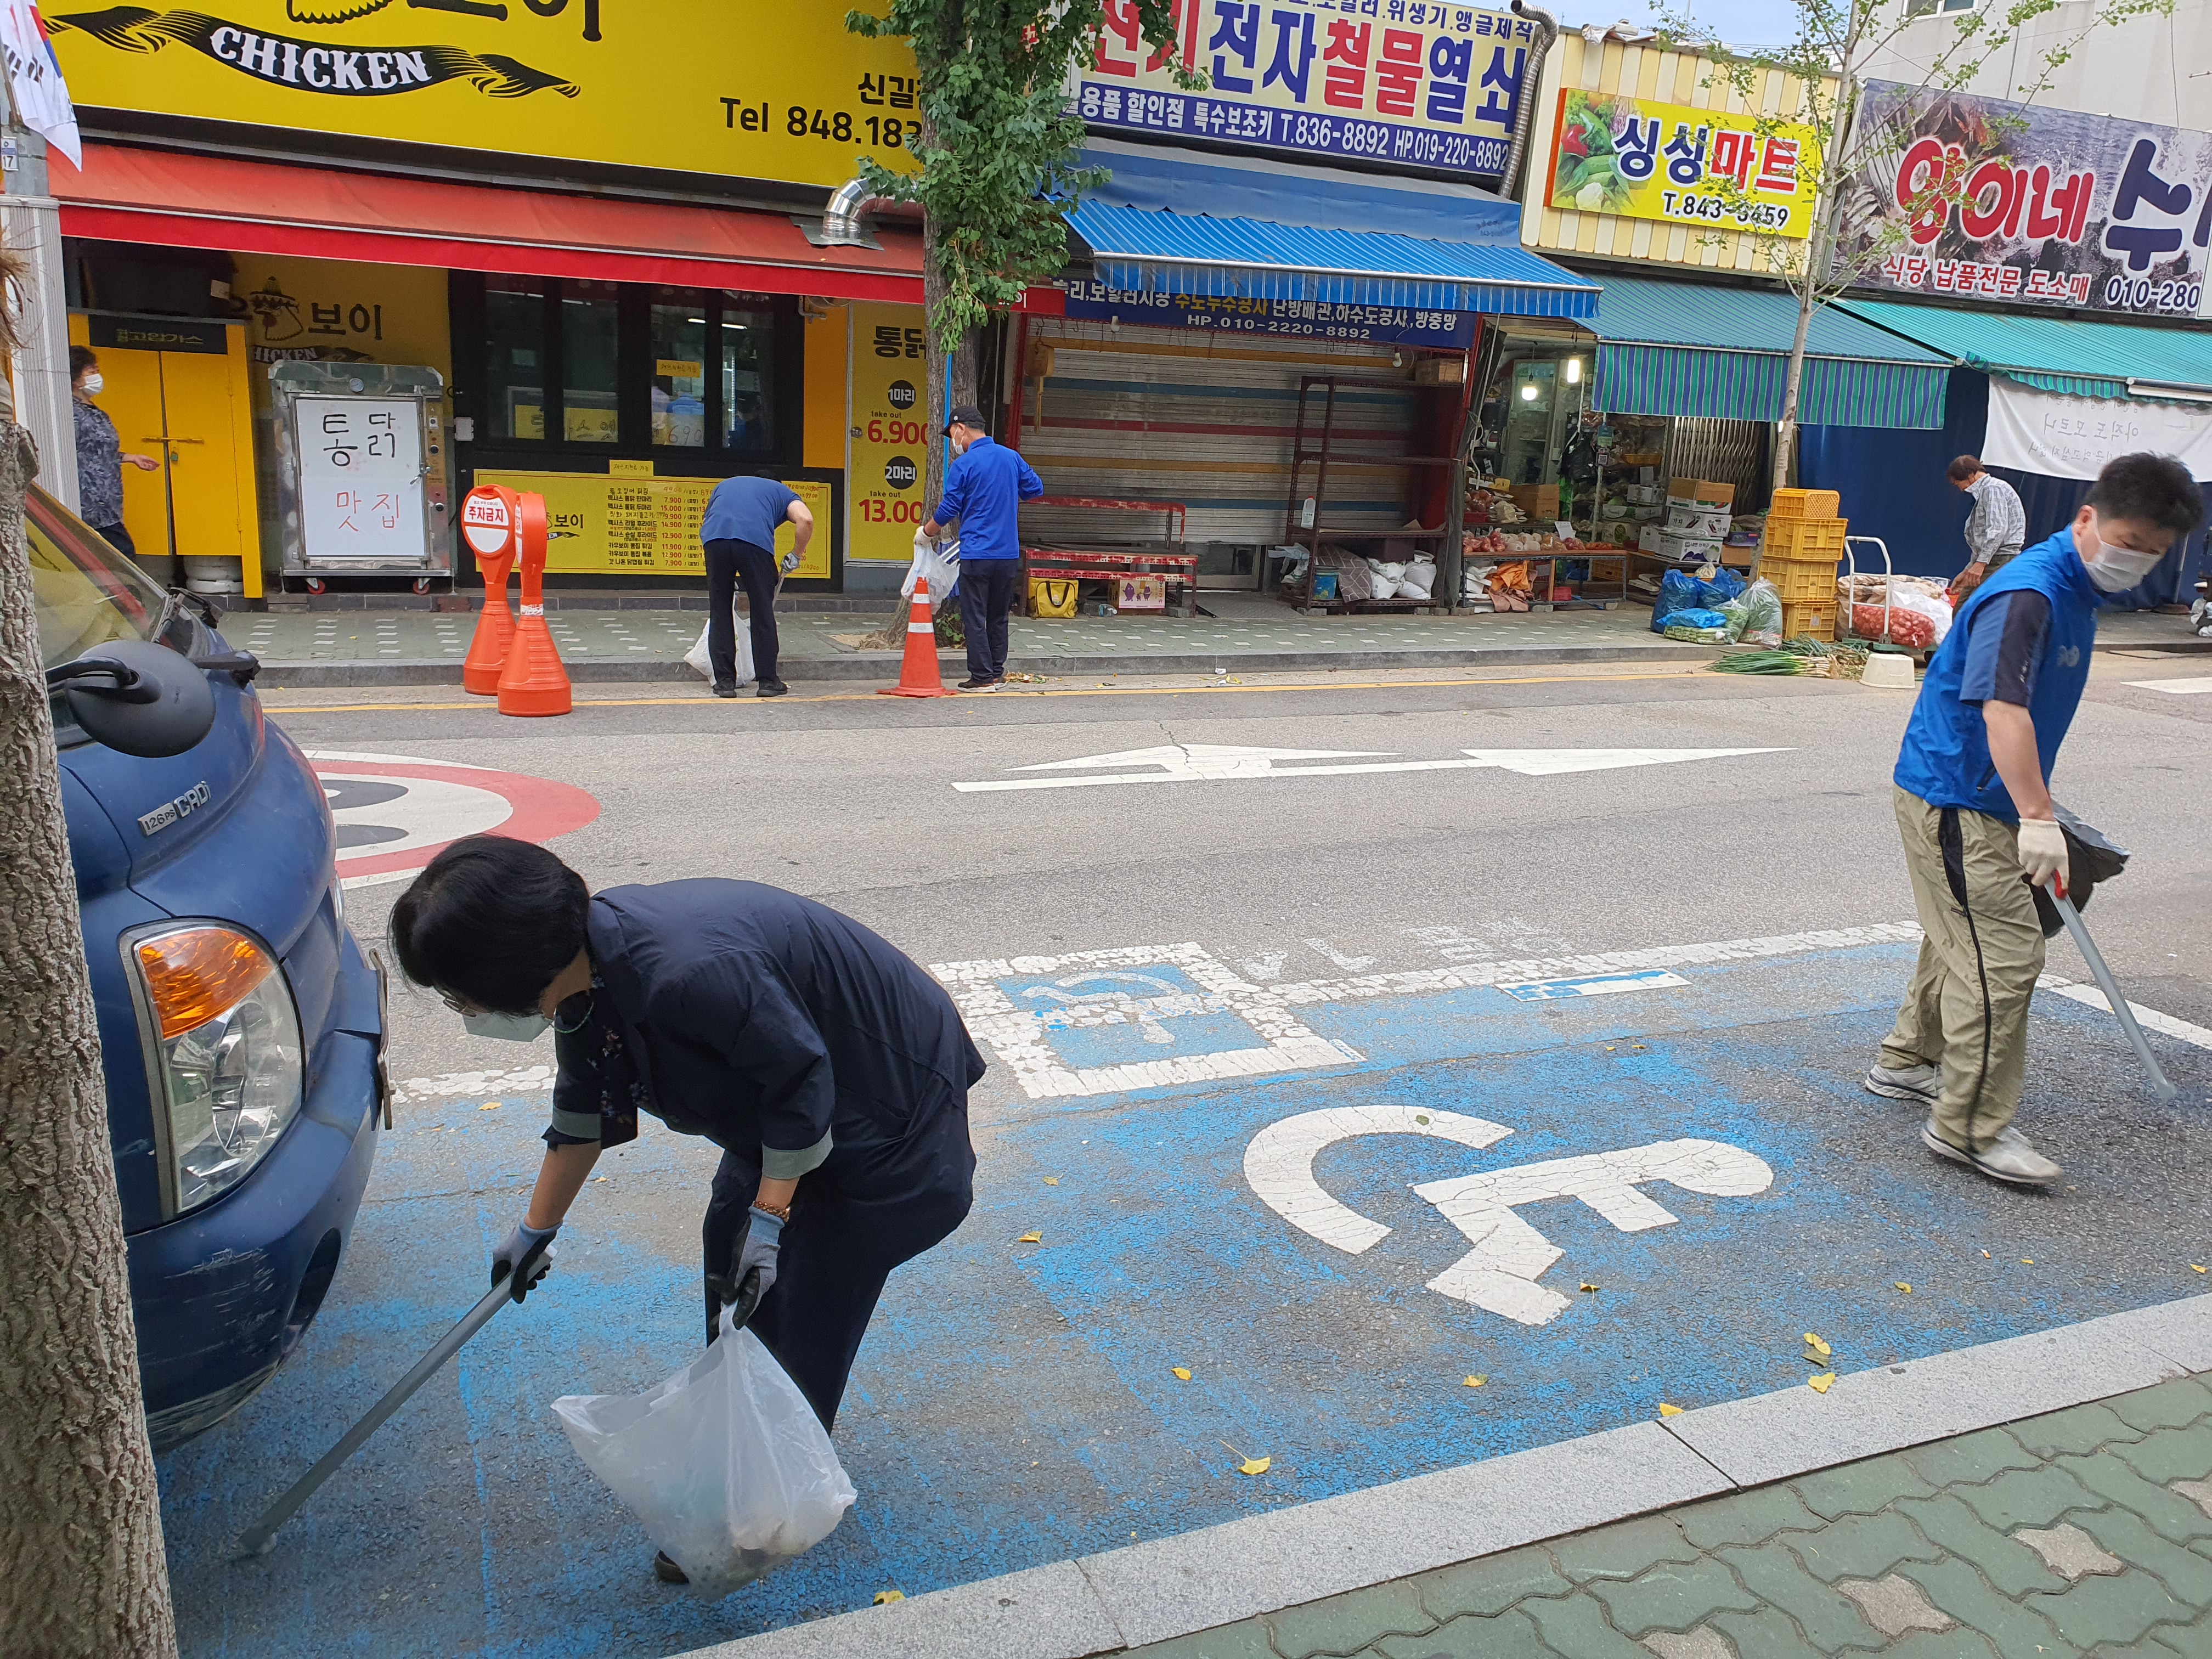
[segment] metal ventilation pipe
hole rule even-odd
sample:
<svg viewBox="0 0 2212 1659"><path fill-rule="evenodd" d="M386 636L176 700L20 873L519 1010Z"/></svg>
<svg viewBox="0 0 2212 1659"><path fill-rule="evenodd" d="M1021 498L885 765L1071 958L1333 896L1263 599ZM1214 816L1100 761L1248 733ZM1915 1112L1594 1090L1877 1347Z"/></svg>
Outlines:
<svg viewBox="0 0 2212 1659"><path fill-rule="evenodd" d="M873 247L878 246L868 226L869 216L878 210L896 204L896 199L872 193L864 179L857 178L845 183L832 194L823 213L819 246L856 246Z"/></svg>
<svg viewBox="0 0 2212 1659"><path fill-rule="evenodd" d="M1540 38L1528 60L1516 106L1514 125L1500 185L1502 196L1517 200L1521 169L1524 161L1542 70L1559 32L1559 21L1551 13L1518 0L1511 0L1511 10L1517 15L1537 24Z"/></svg>

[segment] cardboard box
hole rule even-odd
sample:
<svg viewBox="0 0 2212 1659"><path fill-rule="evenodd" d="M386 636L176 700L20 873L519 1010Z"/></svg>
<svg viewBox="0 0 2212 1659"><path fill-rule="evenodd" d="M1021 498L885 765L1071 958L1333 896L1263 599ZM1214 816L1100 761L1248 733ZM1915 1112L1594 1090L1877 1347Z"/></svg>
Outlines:
<svg viewBox="0 0 2212 1659"><path fill-rule="evenodd" d="M1675 501L1669 504L1667 517L1667 526L1669 531L1687 536L1720 539L1729 535L1733 522L1731 515L1724 509L1709 508L1697 503Z"/></svg>
<svg viewBox="0 0 2212 1659"><path fill-rule="evenodd" d="M1463 383L1466 373L1466 360L1464 356L1423 358L1416 363L1413 380L1416 385L1458 385Z"/></svg>
<svg viewBox="0 0 2212 1659"><path fill-rule="evenodd" d="M1653 524L1645 526L1641 533L1638 544L1642 550L1676 561L1697 562L1717 562L1721 556L1722 543L1718 538L1685 536Z"/></svg>
<svg viewBox="0 0 2212 1659"><path fill-rule="evenodd" d="M1670 500L1692 500L1701 487L1702 481L1691 477L1678 477L1669 480L1667 486L1667 494Z"/></svg>
<svg viewBox="0 0 2212 1659"><path fill-rule="evenodd" d="M1538 485L1514 484L1510 490L1511 498L1526 517L1540 521L1554 520L1560 516L1560 489L1558 484Z"/></svg>
<svg viewBox="0 0 2212 1659"><path fill-rule="evenodd" d="M1659 483L1659 468L1652 465L1639 465L1637 469L1638 484L1656 487Z"/></svg>
<svg viewBox="0 0 2212 1659"><path fill-rule="evenodd" d="M1662 518L1666 509L1656 503L1649 505L1639 504L1632 506L1630 511L1632 517L1640 521L1656 521Z"/></svg>
<svg viewBox="0 0 2212 1659"><path fill-rule="evenodd" d="M1731 508L1735 496L1735 487L1731 484L1698 480L1691 497L1699 503Z"/></svg>
<svg viewBox="0 0 2212 1659"><path fill-rule="evenodd" d="M1666 500L1663 489L1656 484L1638 483L1626 486L1623 490L1626 499L1634 506L1659 506Z"/></svg>
<svg viewBox="0 0 2212 1659"><path fill-rule="evenodd" d="M1158 576L1122 576L1115 579L1115 608L1118 614L1165 611L1167 580Z"/></svg>

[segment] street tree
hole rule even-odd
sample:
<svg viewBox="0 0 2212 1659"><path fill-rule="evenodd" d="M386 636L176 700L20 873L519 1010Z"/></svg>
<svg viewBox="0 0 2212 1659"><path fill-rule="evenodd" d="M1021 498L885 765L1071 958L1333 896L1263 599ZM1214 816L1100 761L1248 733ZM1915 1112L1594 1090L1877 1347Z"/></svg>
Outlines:
<svg viewBox="0 0 2212 1659"><path fill-rule="evenodd" d="M1801 240L1752 232L1762 263L1785 283L1797 312L1774 449L1773 484L1787 485L1794 449L1808 335L1814 315L1900 248L1912 219L1960 192L1961 180L1940 169L1909 196L1900 214L1865 216L1844 234L1854 193L1864 175L1893 176L1902 157L1898 118L1863 125L1858 118L1869 64L1906 64L1911 54L1892 50L1907 27L1929 23L1928 0L1789 0L1792 37L1784 46L1734 49L1712 42L1687 5L1660 9L1662 38L1667 44L1708 53L1711 85L1731 90L1735 107L1759 110L1759 84L1770 71L1788 76L1778 109L1757 116L1756 131L1763 139L1788 126L1808 130L1814 143L1800 154L1818 193L1810 236ZM2060 10L2062 0L2000 0L1988 7L1943 14L1946 32L1942 44L1896 100L1896 111L1917 114L1960 92L2014 48L2029 24ZM2008 101L2028 106L2048 91L2056 73L2090 32L2147 15L2171 14L2175 0L2094 0L2066 8L2079 26L2028 61L2024 78L2007 92ZM1764 205L1738 183L1706 179L1700 191L1717 196L1731 216ZM1995 141L2025 125L2017 117L2000 117L1984 136Z"/></svg>
<svg viewBox="0 0 2212 1659"><path fill-rule="evenodd" d="M24 524L24 501L37 457L0 377L0 1654L40 1659L172 1659L177 1652L155 1470L143 1413L120 1206L109 1138L100 1054L64 812ZM0 311L0 337L9 334L9 314Z"/></svg>
<svg viewBox="0 0 2212 1659"><path fill-rule="evenodd" d="M874 193L922 209L930 444L926 497L933 502L940 485L941 429L947 407L977 400L975 336L982 324L1017 306L1028 287L1055 278L1068 258L1065 216L1083 190L1103 181L1105 172L1076 165L1084 126L1068 108L1066 90L1071 70L1095 52L1109 4L1135 14L1144 41L1164 54L1174 46L1177 0L891 0L885 15L849 12L848 29L866 37L908 39L916 60L921 134L912 152L919 167L894 170L872 155L861 159L862 177ZM1203 85L1203 76L1178 70L1177 80Z"/></svg>

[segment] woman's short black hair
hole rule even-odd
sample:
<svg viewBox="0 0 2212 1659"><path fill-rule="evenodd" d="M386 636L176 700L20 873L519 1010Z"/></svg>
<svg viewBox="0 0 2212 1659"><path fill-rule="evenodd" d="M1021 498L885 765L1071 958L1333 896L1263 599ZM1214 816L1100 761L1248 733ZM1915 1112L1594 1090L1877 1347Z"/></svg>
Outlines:
<svg viewBox="0 0 2212 1659"><path fill-rule="evenodd" d="M589 892L583 879L552 853L535 844L496 835L477 835L456 841L440 852L402 894L391 915L391 940L401 969L411 982L449 993L487 1012L534 1013L543 992L585 946Z"/></svg>
<svg viewBox="0 0 2212 1659"><path fill-rule="evenodd" d="M88 368L96 366L97 361L96 354L87 346L72 344L70 349L69 358L70 375L72 382Z"/></svg>
<svg viewBox="0 0 2212 1659"><path fill-rule="evenodd" d="M2120 456L2104 466L2086 500L2104 518L2148 523L2166 529L2178 537L2191 535L2204 520L2203 494L2186 467L2175 457L2145 452Z"/></svg>

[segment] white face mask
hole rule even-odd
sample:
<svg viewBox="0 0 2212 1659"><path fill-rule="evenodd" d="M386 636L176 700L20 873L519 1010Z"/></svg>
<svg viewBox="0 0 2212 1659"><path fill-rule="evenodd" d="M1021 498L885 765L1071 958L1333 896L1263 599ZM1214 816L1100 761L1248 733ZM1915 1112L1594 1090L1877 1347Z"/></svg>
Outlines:
<svg viewBox="0 0 2212 1659"><path fill-rule="evenodd" d="M98 396L104 389L104 377L97 371L86 373L80 383L83 392L88 396Z"/></svg>
<svg viewBox="0 0 2212 1659"><path fill-rule="evenodd" d="M2105 542L2095 533L2094 510L2091 528L2081 532L2080 555L2093 583L2102 592L2116 592L2132 588L2144 580L2163 558L2164 553L2135 550Z"/></svg>
<svg viewBox="0 0 2212 1659"><path fill-rule="evenodd" d="M532 1043L553 1024L548 1017L539 1013L514 1014L487 1012L473 1012L462 1015L464 1028L472 1036Z"/></svg>

